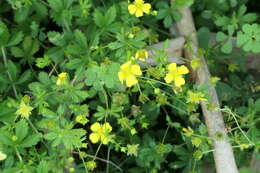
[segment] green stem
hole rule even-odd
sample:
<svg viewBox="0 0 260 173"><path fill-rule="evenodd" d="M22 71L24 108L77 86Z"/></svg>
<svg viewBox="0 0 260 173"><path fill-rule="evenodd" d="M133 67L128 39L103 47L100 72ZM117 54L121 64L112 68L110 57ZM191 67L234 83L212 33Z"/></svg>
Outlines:
<svg viewBox="0 0 260 173"><path fill-rule="evenodd" d="M168 124L167 128L165 132L162 140L162 145L164 143L166 136L169 130L170 125ZM163 106L162 108L163 110L167 116L169 116L167 111Z"/></svg>
<svg viewBox="0 0 260 173"><path fill-rule="evenodd" d="M170 126L168 125L163 137L162 141L162 145L164 143L166 136L168 132Z"/></svg>
<svg viewBox="0 0 260 173"><path fill-rule="evenodd" d="M17 148L15 146L15 151L18 158L20 162L23 162L23 160Z"/></svg>
<svg viewBox="0 0 260 173"><path fill-rule="evenodd" d="M12 87L14 92L15 97L17 98L18 94L17 96L17 91L15 85L14 83L13 85L13 80L11 75L8 69L7 63L7 59L4 47L2 45L1 49L3 57L5 67L7 68L7 74L9 78L12 83Z"/></svg>
<svg viewBox="0 0 260 173"><path fill-rule="evenodd" d="M239 124L235 114L229 109L227 108L223 108L225 109L220 109L220 111L225 112L231 115L233 116L231 117L233 117L238 128L247 140L249 143L249 144L254 145L255 145L248 137L242 129Z"/></svg>
<svg viewBox="0 0 260 173"><path fill-rule="evenodd" d="M144 77L141 76L137 78L148 80L159 83L166 86L172 87L172 85L167 84L158 80L153 79L145 77Z"/></svg>
<svg viewBox="0 0 260 173"><path fill-rule="evenodd" d="M110 146L108 149L107 156L107 160L109 161L110 159ZM107 161L106 169L106 173L109 173L109 162L108 163Z"/></svg>
<svg viewBox="0 0 260 173"><path fill-rule="evenodd" d="M111 161L110 160L106 160L98 157L96 157L92 155L87 154L86 156L90 158L94 158L100 161L111 164L112 165L116 168L121 172L123 172L122 168L121 168L117 165Z"/></svg>
<svg viewBox="0 0 260 173"><path fill-rule="evenodd" d="M81 156L79 147L77 147L78 152L79 156L83 163L86 173L88 172L88 170L86 166L84 158Z"/></svg>
<svg viewBox="0 0 260 173"><path fill-rule="evenodd" d="M102 87L102 91L104 95L105 99L106 107L105 117L105 121L106 123L107 119L109 107L107 94L103 86Z"/></svg>

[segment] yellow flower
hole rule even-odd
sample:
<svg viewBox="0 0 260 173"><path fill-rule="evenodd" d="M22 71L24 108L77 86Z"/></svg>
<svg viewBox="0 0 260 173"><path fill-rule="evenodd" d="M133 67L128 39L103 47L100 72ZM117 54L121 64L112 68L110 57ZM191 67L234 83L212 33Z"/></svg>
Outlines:
<svg viewBox="0 0 260 173"><path fill-rule="evenodd" d="M25 118L29 118L30 114L31 116L31 112L33 109L34 108L28 105L23 102L21 102L21 103L18 110L16 111L16 115L17 114Z"/></svg>
<svg viewBox="0 0 260 173"><path fill-rule="evenodd" d="M193 103L198 104L202 101L207 101L207 99L205 97L204 93L200 92L196 92L188 91L188 98L187 102L189 103Z"/></svg>
<svg viewBox="0 0 260 173"><path fill-rule="evenodd" d="M92 124L90 128L92 132L89 137L92 143L96 143L100 141L101 141L102 144L108 144L109 141L110 143L111 138L109 134L112 130L112 128L109 123L106 123L102 125L99 123L95 123L93 124Z"/></svg>
<svg viewBox="0 0 260 173"><path fill-rule="evenodd" d="M229 64L228 66L228 70L232 72L240 70L239 69L239 68L237 64Z"/></svg>
<svg viewBox="0 0 260 173"><path fill-rule="evenodd" d="M201 65L201 62L199 58L195 58L191 60L190 64L193 70L197 70Z"/></svg>
<svg viewBox="0 0 260 173"><path fill-rule="evenodd" d="M126 147L120 147L120 151L124 153L128 150L127 149Z"/></svg>
<svg viewBox="0 0 260 173"><path fill-rule="evenodd" d="M89 120L86 118L87 117L82 114L79 115L77 115L75 119L76 122L81 124L84 125L87 123L88 123Z"/></svg>
<svg viewBox="0 0 260 173"><path fill-rule="evenodd" d="M5 160L7 156L7 155L0 151L0 161Z"/></svg>
<svg viewBox="0 0 260 173"><path fill-rule="evenodd" d="M131 135L135 135L137 132L135 128L133 128L130 130L131 134Z"/></svg>
<svg viewBox="0 0 260 173"><path fill-rule="evenodd" d="M126 82L127 87L130 87L138 83L138 79L137 81L136 76L138 76L142 75L141 69L139 65L135 64L133 66L131 61L129 61L127 62L120 67L121 71L117 73L119 74L118 75L119 79L122 84L123 84L125 80Z"/></svg>
<svg viewBox="0 0 260 173"><path fill-rule="evenodd" d="M145 50L138 50L135 55L135 59L142 61L145 61L146 58L148 58L148 52Z"/></svg>
<svg viewBox="0 0 260 173"><path fill-rule="evenodd" d="M58 75L58 79L56 83L57 85L61 85L66 84L68 75L66 72L63 72Z"/></svg>
<svg viewBox="0 0 260 173"><path fill-rule="evenodd" d="M182 131L183 131L185 135L189 137L193 135L194 131L189 127L187 128L183 128Z"/></svg>
<svg viewBox="0 0 260 173"><path fill-rule="evenodd" d="M216 77L211 77L210 79L210 83L214 85L220 80L220 78L215 76Z"/></svg>
<svg viewBox="0 0 260 173"><path fill-rule="evenodd" d="M130 156L132 155L137 156L139 147L139 144L131 145L128 144L127 147L127 155L131 155Z"/></svg>
<svg viewBox="0 0 260 173"><path fill-rule="evenodd" d="M134 13L136 17L140 17L143 16L143 13L149 14L151 7L152 6L148 3L144 3L144 1L142 0L136 0L132 3L134 4L130 4L128 7L128 10L130 14L134 15Z"/></svg>
<svg viewBox="0 0 260 173"><path fill-rule="evenodd" d="M93 171L96 167L97 166L95 161L90 161L86 162L86 168L91 171Z"/></svg>
<svg viewBox="0 0 260 173"><path fill-rule="evenodd" d="M166 75L164 79L165 79L166 83L171 83L173 80L175 84L175 86L180 87L180 86L185 84L185 79L183 78L183 74L185 74L189 73L189 71L187 67L183 65L182 65L179 67L178 68L176 63L171 63L167 68L169 71Z"/></svg>
<svg viewBox="0 0 260 173"><path fill-rule="evenodd" d="M244 150L249 148L251 146L247 144L240 144L239 146L241 150Z"/></svg>

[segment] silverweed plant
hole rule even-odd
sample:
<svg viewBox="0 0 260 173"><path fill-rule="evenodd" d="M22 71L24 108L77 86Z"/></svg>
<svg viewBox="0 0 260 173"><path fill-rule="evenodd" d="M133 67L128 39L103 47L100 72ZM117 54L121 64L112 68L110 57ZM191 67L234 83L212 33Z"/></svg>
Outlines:
<svg viewBox="0 0 260 173"><path fill-rule="evenodd" d="M259 91L260 87L256 71L246 68L246 55L260 52L260 39L259 14L247 0L218 0L214 1L200 0L175 0L169 1L157 0L11 0L0 1L0 173L117 173L121 172L138 173L156 173L161 171L165 173L199 173L215 171L212 153L214 152L213 139L209 137L200 106L201 102L206 103L208 109L222 112L229 138L241 173L251 173L256 170L251 162L259 160L260 139L259 120L260 106ZM172 48L169 40L179 37L176 32L170 33L172 25L183 17L178 10L184 7L191 7L195 15L195 23L198 30L199 51L193 55L197 57L192 60L178 57L182 62L172 62L169 54L164 50ZM195 85L192 72L201 70L203 63L207 64L213 76L207 85ZM208 92L212 87L216 87L221 106L218 111ZM151 46L160 42L164 46L152 55ZM191 42L188 37L183 47L192 49ZM200 56L205 56L206 62L201 61ZM153 57L155 64L148 63ZM220 141L223 136L217 134Z"/></svg>

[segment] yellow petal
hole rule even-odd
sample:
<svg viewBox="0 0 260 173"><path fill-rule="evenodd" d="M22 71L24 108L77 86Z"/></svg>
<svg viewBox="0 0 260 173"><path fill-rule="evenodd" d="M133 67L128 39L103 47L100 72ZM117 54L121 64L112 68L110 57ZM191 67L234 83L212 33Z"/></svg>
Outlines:
<svg viewBox="0 0 260 173"><path fill-rule="evenodd" d="M67 77L67 73L65 72L63 72L59 74L58 77L61 78L66 78Z"/></svg>
<svg viewBox="0 0 260 173"><path fill-rule="evenodd" d="M101 139L102 144L106 145L106 143L107 145L110 139L109 136L103 135L102 134Z"/></svg>
<svg viewBox="0 0 260 173"><path fill-rule="evenodd" d="M143 0L135 0L135 3L138 4L143 4L144 3Z"/></svg>
<svg viewBox="0 0 260 173"><path fill-rule="evenodd" d="M136 17L140 17L143 16L143 12L142 9L137 9L135 13Z"/></svg>
<svg viewBox="0 0 260 173"><path fill-rule="evenodd" d="M103 126L103 128L106 134L107 133L108 133L112 131L112 127L111 126L109 123L105 123Z"/></svg>
<svg viewBox="0 0 260 173"><path fill-rule="evenodd" d="M133 75L129 75L126 79L126 83L127 87L130 87L138 83L138 82L135 76Z"/></svg>
<svg viewBox="0 0 260 173"><path fill-rule="evenodd" d="M151 7L152 6L148 3L145 3L143 6L142 10L144 11L142 12L146 12L144 13L149 14Z"/></svg>
<svg viewBox="0 0 260 173"><path fill-rule="evenodd" d="M167 83L171 83L172 82L174 77L173 74L169 73L167 74L166 75L164 79L166 82Z"/></svg>
<svg viewBox="0 0 260 173"><path fill-rule="evenodd" d="M131 73L135 75L139 75L137 76L142 75L142 73L141 69L139 65L132 65L131 68Z"/></svg>
<svg viewBox="0 0 260 173"><path fill-rule="evenodd" d="M189 71L187 67L183 65L181 65L178 69L179 74L185 74L189 73Z"/></svg>
<svg viewBox="0 0 260 173"><path fill-rule="evenodd" d="M199 68L201 64L200 61L200 59L199 58L195 58L191 60L190 64L193 70L195 70Z"/></svg>
<svg viewBox="0 0 260 173"><path fill-rule="evenodd" d="M174 80L176 86L179 87L185 84L185 81L183 77L181 76L176 76Z"/></svg>
<svg viewBox="0 0 260 173"><path fill-rule="evenodd" d="M56 83L56 85L61 85L61 79L59 77Z"/></svg>
<svg viewBox="0 0 260 173"><path fill-rule="evenodd" d="M8 156L0 151L0 161L7 159L5 158Z"/></svg>
<svg viewBox="0 0 260 173"><path fill-rule="evenodd" d="M176 71L177 67L176 68L177 64L176 63L172 63L168 65L167 69L170 71Z"/></svg>
<svg viewBox="0 0 260 173"><path fill-rule="evenodd" d="M145 50L138 50L135 55L135 58L139 60L144 61L147 57L148 59L148 52Z"/></svg>
<svg viewBox="0 0 260 173"><path fill-rule="evenodd" d="M129 69L132 63L131 61L127 61L127 62L120 66L120 69L126 71Z"/></svg>
<svg viewBox="0 0 260 173"><path fill-rule="evenodd" d="M96 122L97 123L92 124L90 128L93 132L95 132L101 129L101 127L100 123Z"/></svg>
<svg viewBox="0 0 260 173"><path fill-rule="evenodd" d="M130 14L134 14L135 13L137 9L136 6L131 4L131 5L128 6L128 10Z"/></svg>
<svg viewBox="0 0 260 173"><path fill-rule="evenodd" d="M121 83L123 84L123 83L126 78L126 76L124 72L118 72L118 76Z"/></svg>
<svg viewBox="0 0 260 173"><path fill-rule="evenodd" d="M92 133L89 135L89 139L90 139L92 143L97 143L99 141L100 137L98 134L99 133Z"/></svg>

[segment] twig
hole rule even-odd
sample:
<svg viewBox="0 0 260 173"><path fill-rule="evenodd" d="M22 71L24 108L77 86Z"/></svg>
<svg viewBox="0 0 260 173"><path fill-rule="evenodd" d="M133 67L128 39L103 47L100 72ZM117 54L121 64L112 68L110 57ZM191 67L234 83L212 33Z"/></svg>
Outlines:
<svg viewBox="0 0 260 173"><path fill-rule="evenodd" d="M236 165L234 156L233 151L226 132L223 118L222 113L218 110L213 111L208 109L208 102L201 102L201 106L208 130L209 136L213 138L214 152L213 151L217 173L239 173ZM178 9L182 16L182 19L177 22L177 27L181 35L182 36L190 38L191 48L187 47L184 48L185 57L191 60L198 57L198 50L199 50L195 27L191 11L188 7ZM200 56L201 63L201 67L197 70L193 72L196 77L196 82L199 86L204 85L210 83L210 74L207 65L203 56ZM212 99L212 103L217 109L220 107L216 91L214 87L213 87L208 90L208 94ZM221 134L222 138L220 139L218 134Z"/></svg>
<svg viewBox="0 0 260 173"><path fill-rule="evenodd" d="M56 72L56 67L58 64L56 62L52 69L49 73L48 76L50 77L54 71L55 70Z"/></svg>
<svg viewBox="0 0 260 173"><path fill-rule="evenodd" d="M118 166L114 163L112 161L103 159L95 156L89 155L88 154L85 156L92 158L94 158L101 161L112 165L118 169L119 171L123 172L123 169Z"/></svg>
<svg viewBox="0 0 260 173"><path fill-rule="evenodd" d="M110 164L116 168L121 172L123 172L123 169L119 167L119 166L112 162L112 161L100 158L99 157L88 154L86 154L87 157L101 161L105 163ZM80 154L77 152L72 152L75 154Z"/></svg>

